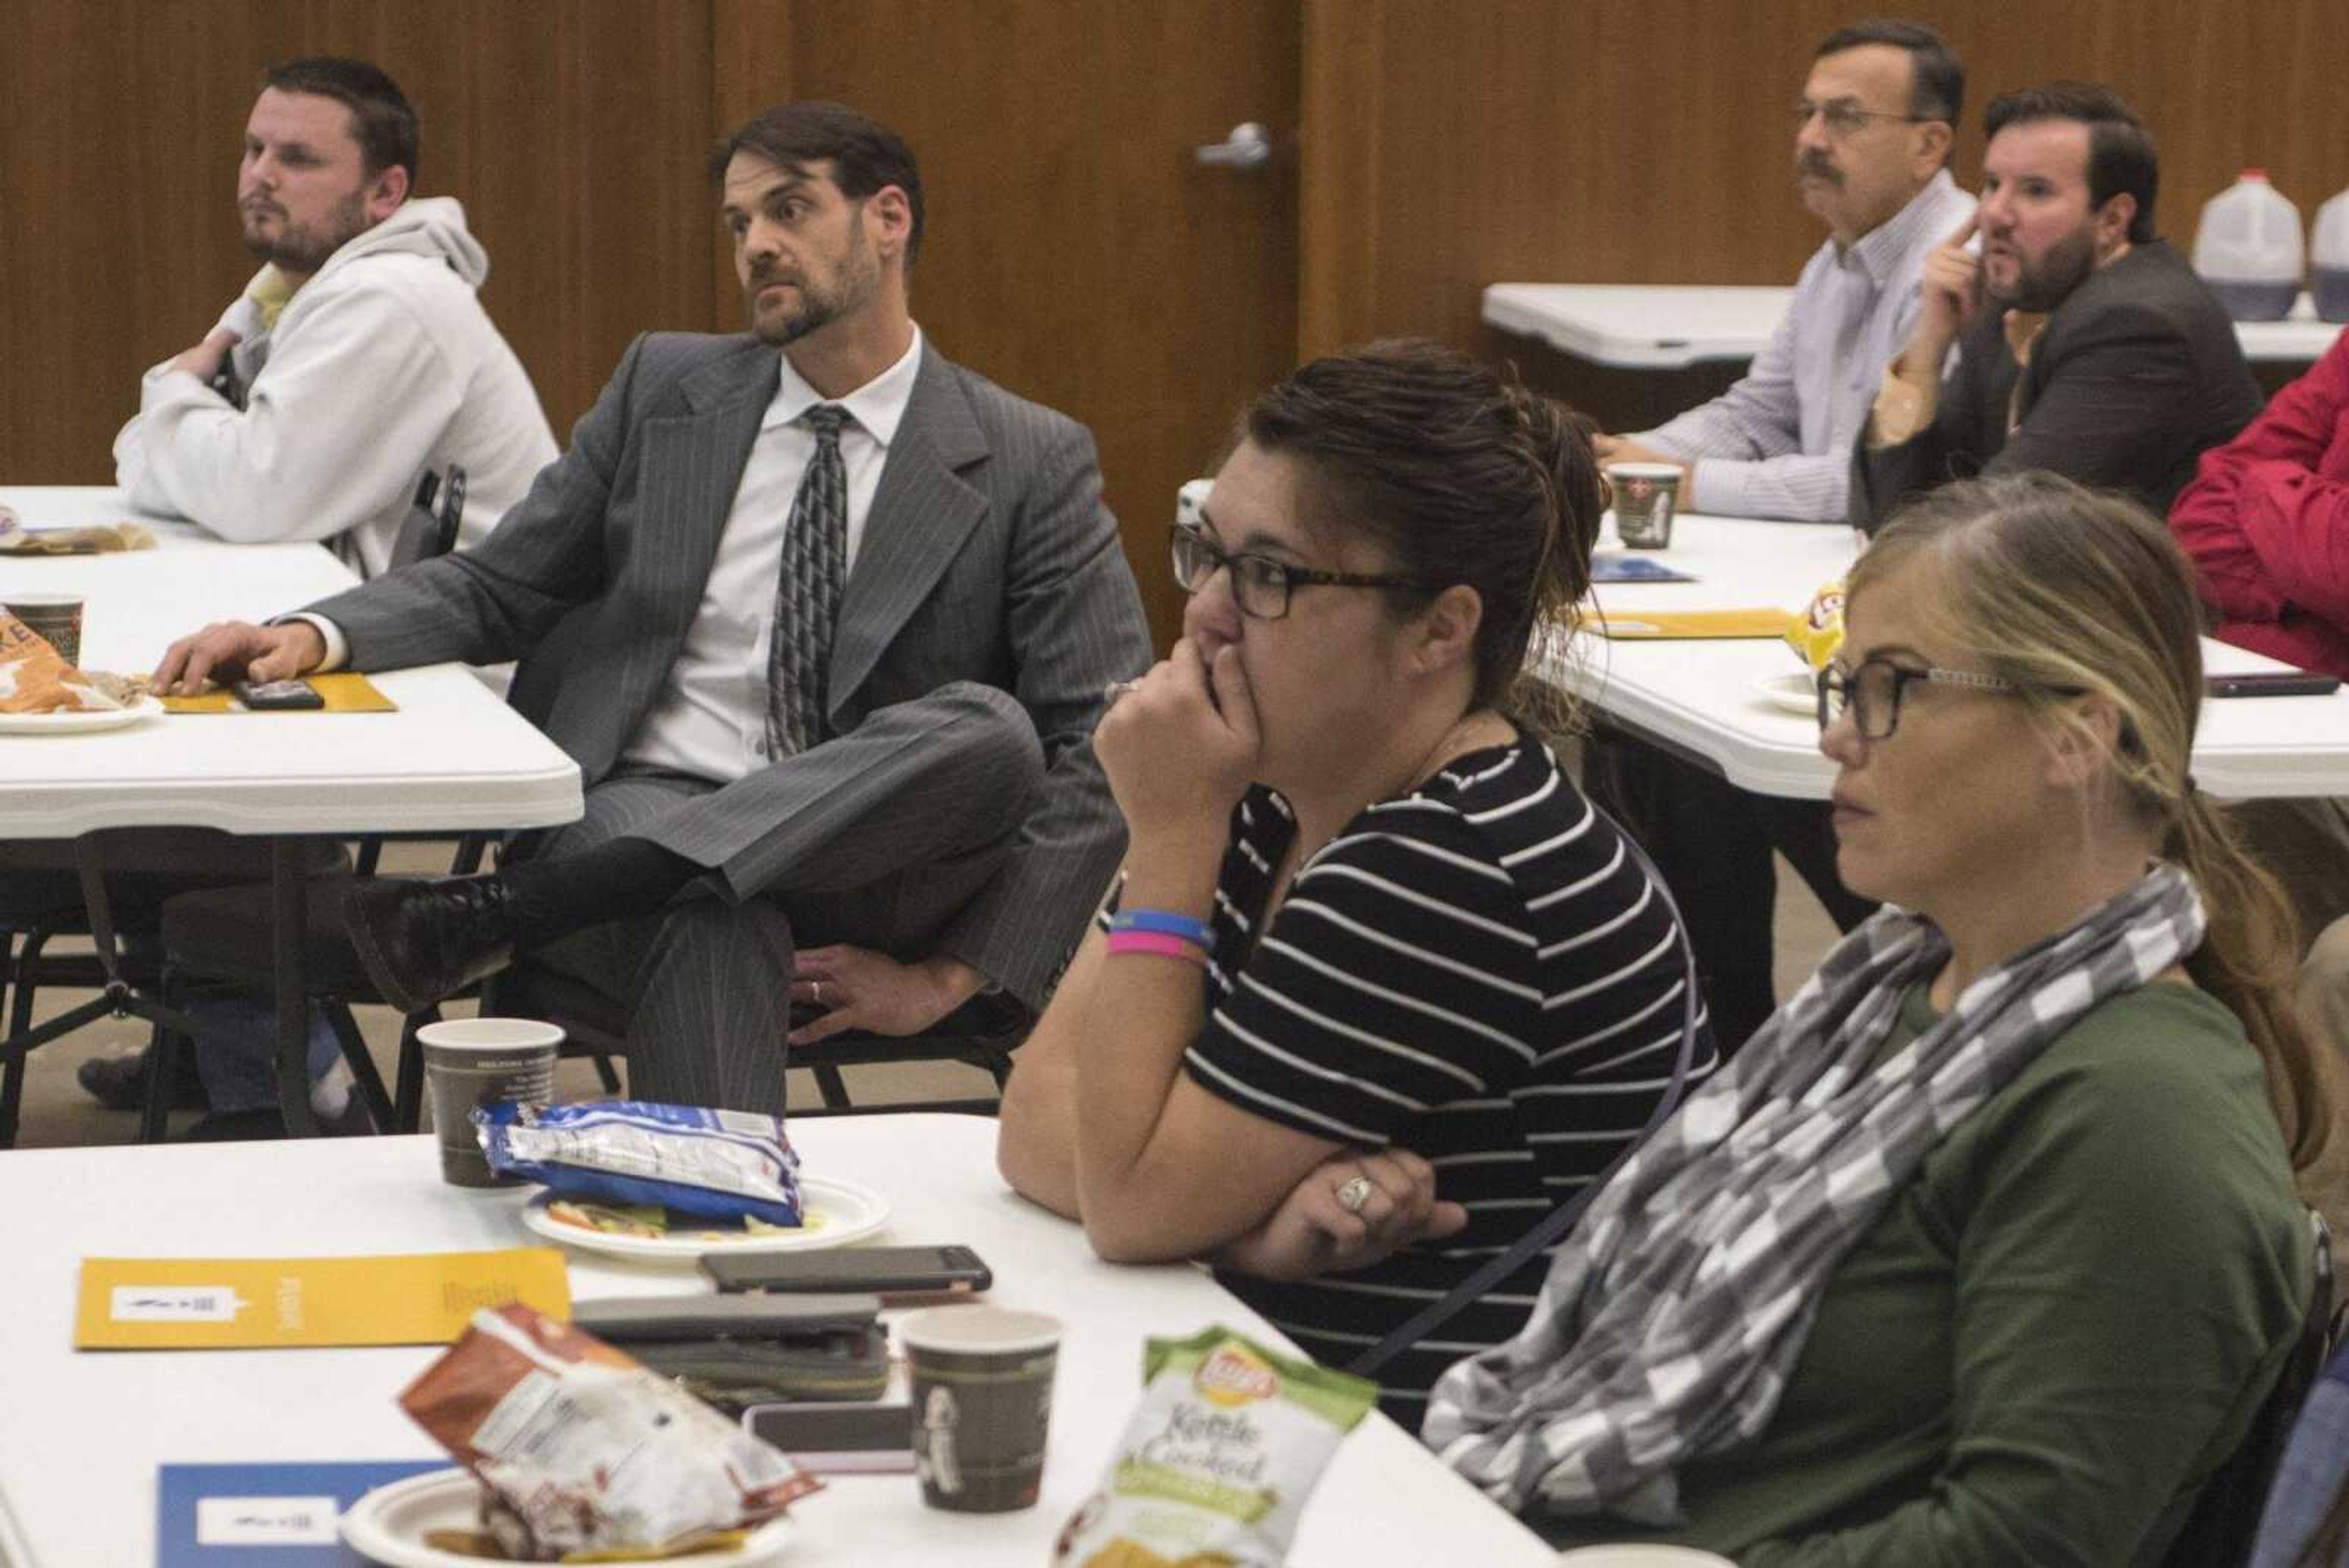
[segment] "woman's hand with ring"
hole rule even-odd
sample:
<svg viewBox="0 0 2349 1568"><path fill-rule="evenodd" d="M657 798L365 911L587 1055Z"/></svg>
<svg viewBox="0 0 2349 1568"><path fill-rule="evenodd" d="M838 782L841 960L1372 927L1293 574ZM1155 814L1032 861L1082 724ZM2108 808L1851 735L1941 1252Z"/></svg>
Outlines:
<svg viewBox="0 0 2349 1568"><path fill-rule="evenodd" d="M1392 1148L1369 1153L1341 1152L1314 1168L1257 1230L1231 1242L1216 1255L1222 1265L1275 1280L1296 1281L1365 1268L1415 1242L1452 1236L1464 1227L1468 1215L1461 1205L1438 1199L1434 1169L1424 1158L1408 1150Z"/></svg>

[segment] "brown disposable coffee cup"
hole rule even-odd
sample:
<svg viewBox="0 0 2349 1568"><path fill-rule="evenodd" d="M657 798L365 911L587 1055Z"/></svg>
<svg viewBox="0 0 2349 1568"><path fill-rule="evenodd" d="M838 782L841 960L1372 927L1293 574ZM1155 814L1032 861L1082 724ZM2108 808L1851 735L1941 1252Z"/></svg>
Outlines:
<svg viewBox="0 0 2349 1568"><path fill-rule="evenodd" d="M1675 464L1651 462L1619 462L1606 465L1604 471L1611 494L1619 539L1626 548L1668 548L1683 472Z"/></svg>
<svg viewBox="0 0 2349 1568"><path fill-rule="evenodd" d="M481 1147L470 1114L478 1106L508 1099L543 1105L551 1101L554 1064L565 1032L557 1024L523 1019L481 1018L437 1023L419 1029L416 1036L423 1052L427 1092L439 1146L443 1181L466 1188L521 1186L523 1179L494 1174Z"/></svg>
<svg viewBox="0 0 2349 1568"><path fill-rule="evenodd" d="M0 597L0 606L50 644L67 663L79 667L80 643L85 601L81 596L52 593L23 593Z"/></svg>
<svg viewBox="0 0 2349 1568"><path fill-rule="evenodd" d="M1050 1315L983 1304L935 1307L910 1315L896 1326L909 1363L916 1471L925 1502L945 1511L992 1513L1030 1508L1039 1498L1061 1323Z"/></svg>

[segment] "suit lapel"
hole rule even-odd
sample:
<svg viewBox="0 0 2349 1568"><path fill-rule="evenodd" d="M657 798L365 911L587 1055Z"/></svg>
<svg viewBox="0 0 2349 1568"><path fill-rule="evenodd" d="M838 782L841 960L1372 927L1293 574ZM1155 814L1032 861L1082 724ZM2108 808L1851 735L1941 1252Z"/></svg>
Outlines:
<svg viewBox="0 0 2349 1568"><path fill-rule="evenodd" d="M828 712L836 717L875 666L882 653L931 590L972 529L987 515L988 503L961 472L988 455L988 442L949 365L926 345L915 389L891 447L844 595L833 646L827 691Z"/></svg>
<svg viewBox="0 0 2349 1568"><path fill-rule="evenodd" d="M698 612L712 563L750 451L779 379L780 358L775 350L752 343L685 378L678 386L689 411L645 421L641 481L628 569L648 614L628 628L630 655L617 675L617 686L594 694L597 710L613 717L606 767L637 729L658 694Z"/></svg>

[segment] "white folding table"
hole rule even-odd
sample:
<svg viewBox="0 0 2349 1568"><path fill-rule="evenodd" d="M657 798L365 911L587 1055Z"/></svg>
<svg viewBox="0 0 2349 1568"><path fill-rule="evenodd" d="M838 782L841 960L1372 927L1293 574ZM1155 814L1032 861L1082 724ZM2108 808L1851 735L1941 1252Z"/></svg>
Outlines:
<svg viewBox="0 0 2349 1568"><path fill-rule="evenodd" d="M440 1183L431 1137L22 1151L0 1160L0 1210L9 1214L10 1309L0 1316L0 1365L8 1367L9 1418L0 1422L0 1546L13 1516L16 1568L150 1562L160 1463L430 1459L438 1450L393 1402L435 1352L423 1348L78 1353L70 1348L78 1261L85 1256L260 1257L420 1251L542 1244L518 1222L519 1193L457 1190ZM1054 1535L1098 1479L1141 1388L1142 1340L1222 1324L1279 1345L1278 1335L1197 1268L1109 1265L1093 1257L1079 1229L1011 1195L994 1170L992 1119L929 1115L821 1119L792 1127L809 1173L846 1176L878 1189L894 1206L885 1241L970 1244L995 1270L994 1302L1051 1313L1068 1325L1055 1386L1041 1501L1028 1511L989 1517L926 1509L910 1475L843 1477L794 1506L792 1563L885 1568L1039 1568ZM1307 1511L1290 1561L1297 1568L1453 1563L1495 1568L1548 1563L1555 1553L1376 1411L1343 1442ZM702 1290L695 1272L596 1262L574 1253L569 1272L574 1299Z"/></svg>
<svg viewBox="0 0 2349 1568"><path fill-rule="evenodd" d="M1604 638L1586 628L1543 665L1543 673L1624 729L1718 770L1739 786L1772 796L1826 799L1836 768L1818 750L1816 714L1788 711L1763 692L1761 683L1804 669L1798 656L1780 639L1639 640ZM1662 552L1633 552L1699 579L1688 584L1606 584L1596 590L1595 606L1619 618L1636 619L1642 610L1805 607L1818 587L1846 572L1856 554L1856 535L1842 526L1685 515L1675 520L1672 545ZM2198 784L2220 798L2302 797L2349 794L2349 688L2327 696L2206 700L2191 763ZM2275 660L2205 639L2205 666L2216 672L2285 668ZM1601 550L1613 549L1611 524Z"/></svg>
<svg viewBox="0 0 2349 1568"><path fill-rule="evenodd" d="M292 1130L314 1131L304 1069L306 1032L301 865L304 838L386 833L493 831L564 824L582 814L580 774L570 758L456 663L369 676L398 711L374 714L165 715L120 729L79 735L0 735L0 839L68 839L99 829L135 826L210 827L272 841L280 1096ZM160 549L96 556L31 557L0 555L0 590L84 594L83 666L123 674L150 670L171 640L217 618L264 619L352 585L350 571L319 545L224 545L185 524L140 519L159 534ZM104 489L0 488L0 499L32 526L129 519L118 493Z"/></svg>
<svg viewBox="0 0 2349 1568"><path fill-rule="evenodd" d="M1503 283L1488 286L1483 295L1483 318L1491 327L1541 340L1560 352L1605 367L1649 370L1682 369L1700 362L1750 359L1765 345L1792 300L1792 287ZM2288 319L2269 323L2237 323L2237 334L2247 358L2256 364L2310 364L2328 350L2343 326L2316 320L2310 297L2303 293Z"/></svg>

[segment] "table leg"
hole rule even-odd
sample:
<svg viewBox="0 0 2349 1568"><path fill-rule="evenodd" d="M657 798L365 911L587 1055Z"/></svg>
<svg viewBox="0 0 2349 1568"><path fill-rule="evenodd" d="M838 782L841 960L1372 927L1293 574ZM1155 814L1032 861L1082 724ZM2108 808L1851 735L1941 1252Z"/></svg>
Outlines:
<svg viewBox="0 0 2349 1568"><path fill-rule="evenodd" d="M308 1063L308 992L305 958L306 871L305 841L299 836L278 836L272 840L272 904L277 1075L284 1118L289 1137L316 1137L319 1127L310 1102Z"/></svg>

